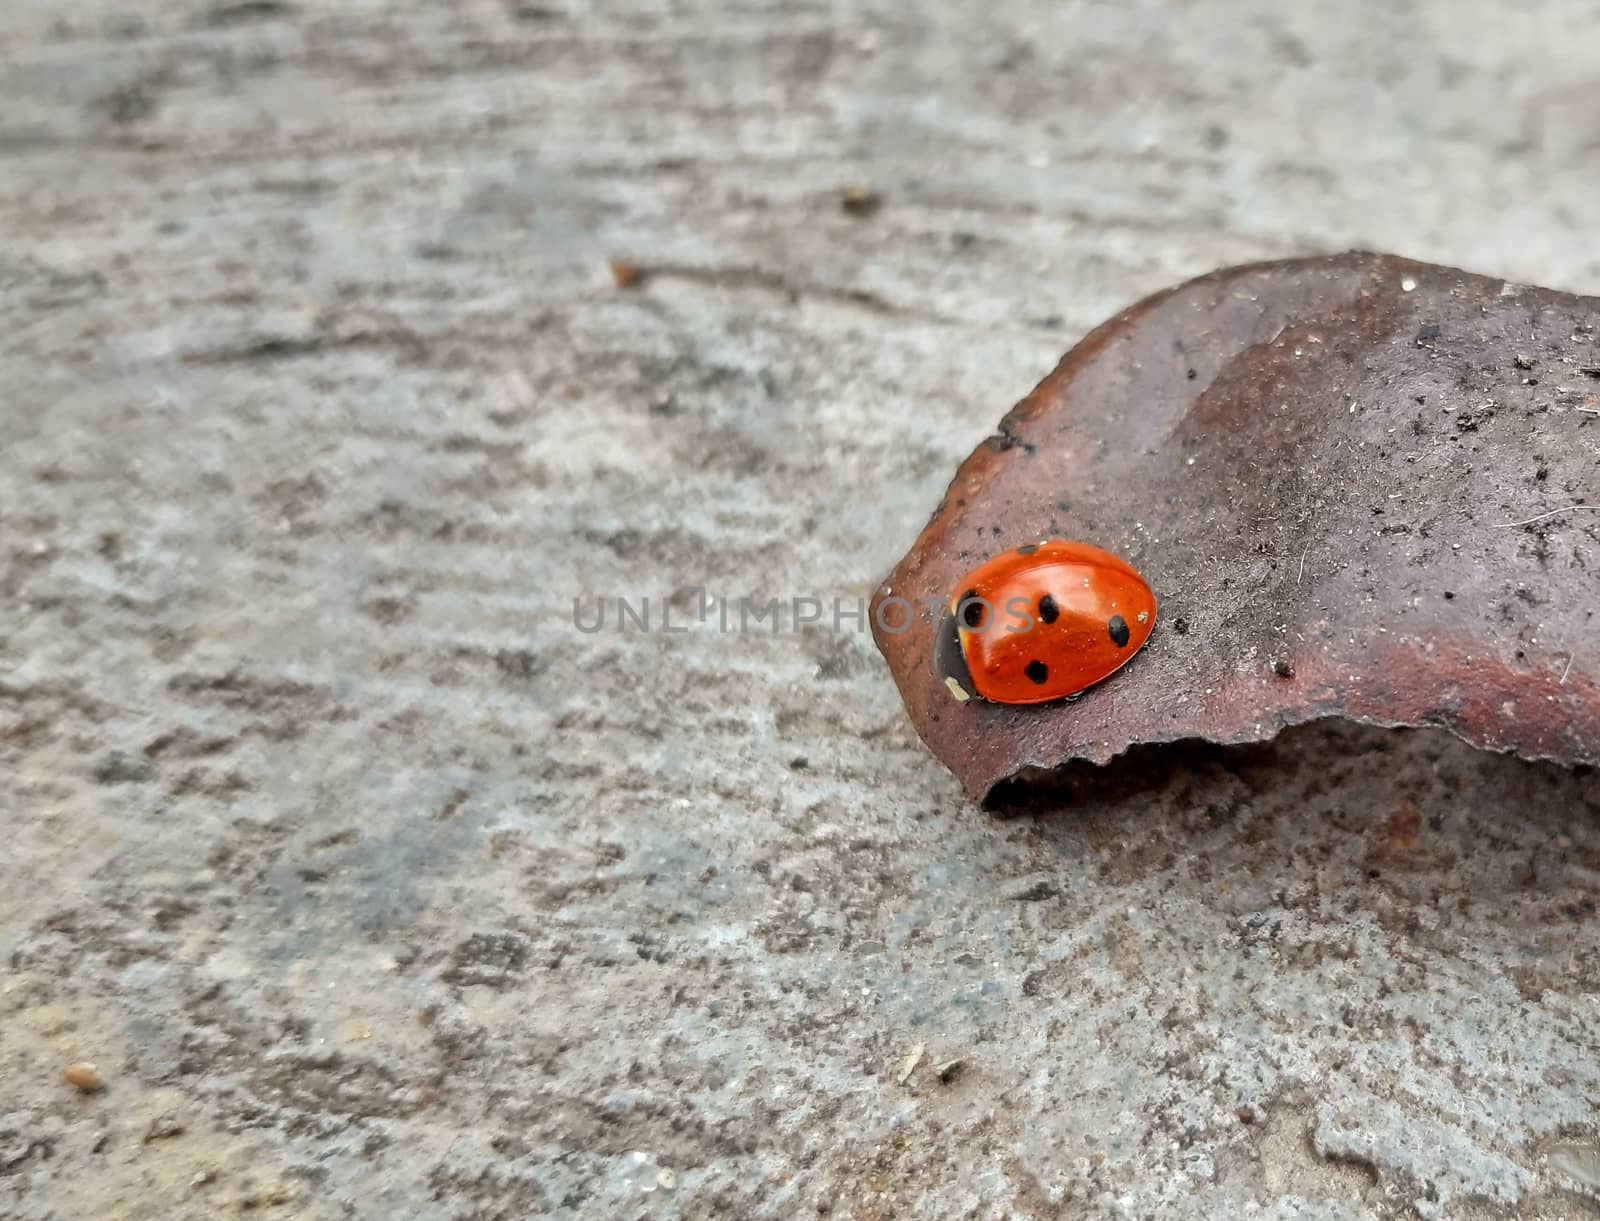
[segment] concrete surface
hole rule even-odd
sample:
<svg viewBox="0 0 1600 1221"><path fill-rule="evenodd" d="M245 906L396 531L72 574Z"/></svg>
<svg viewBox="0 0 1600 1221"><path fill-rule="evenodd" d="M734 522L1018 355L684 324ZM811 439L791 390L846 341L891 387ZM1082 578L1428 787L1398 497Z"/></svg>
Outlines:
<svg viewBox="0 0 1600 1221"><path fill-rule="evenodd" d="M1600 8L1565 0L1516 14L1486 0L1323 6L1121 3L593 5L579 1L10 3L0 18L0 827L0 1215L17 1218L686 1216L1576 1217L1597 1211L1600 804L1594 779L1483 755L1447 738L1316 726L1247 752L1142 752L1005 822L971 808L915 740L864 630L578 632L573 597L864 597L913 537L957 461L1085 329L1136 296L1221 263L1363 245L1582 292L1600 290ZM61 1075L77 1059L96 1063L106 1088L81 1096ZM878 210L839 207L852 183L882 193ZM608 259L651 273L619 289Z"/></svg>

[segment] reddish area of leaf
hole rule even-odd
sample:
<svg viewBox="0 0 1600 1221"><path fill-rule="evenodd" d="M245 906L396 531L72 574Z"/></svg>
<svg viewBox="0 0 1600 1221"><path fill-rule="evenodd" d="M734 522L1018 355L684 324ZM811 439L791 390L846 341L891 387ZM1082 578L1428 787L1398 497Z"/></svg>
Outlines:
<svg viewBox="0 0 1600 1221"><path fill-rule="evenodd" d="M1285 726L1334 715L1383 726L1441 726L1484 748L1574 765L1600 762L1600 301L1373 253L1223 269L1132 306L1085 338L961 466L929 525L873 598L874 632L920 735L977 800L1004 779L1075 760L1105 762L1136 744L1198 739L1233 744L1270 738ZM934 600L947 598L964 573L999 551L1051 536L1086 541L1128 558L1154 587L1161 608L1155 635L1129 666L1076 701L1025 707L955 701L933 670Z"/></svg>

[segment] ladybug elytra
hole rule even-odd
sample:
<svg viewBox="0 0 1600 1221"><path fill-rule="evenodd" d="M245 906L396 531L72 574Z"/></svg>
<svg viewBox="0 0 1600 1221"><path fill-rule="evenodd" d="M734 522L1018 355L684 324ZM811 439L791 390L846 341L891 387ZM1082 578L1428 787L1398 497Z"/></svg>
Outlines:
<svg viewBox="0 0 1600 1221"><path fill-rule="evenodd" d="M1078 542L1047 540L1000 554L972 571L956 587L940 623L935 651L935 669L953 696L962 702L974 697L1003 704L1035 704L1075 696L1125 666L1147 641L1155 624L1156 600L1148 584L1126 561L1098 547Z"/></svg>

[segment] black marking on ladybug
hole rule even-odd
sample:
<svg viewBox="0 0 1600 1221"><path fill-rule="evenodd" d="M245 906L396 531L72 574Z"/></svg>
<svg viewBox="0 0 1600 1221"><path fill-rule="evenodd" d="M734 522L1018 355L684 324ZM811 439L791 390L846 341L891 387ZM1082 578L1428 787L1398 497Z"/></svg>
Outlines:
<svg viewBox="0 0 1600 1221"><path fill-rule="evenodd" d="M970 698L976 691L960 638L955 617L947 608L941 619L935 639L934 666L936 675L948 684L952 681Z"/></svg>
<svg viewBox="0 0 1600 1221"><path fill-rule="evenodd" d="M1038 549L1038 544L1029 544L1020 546L1016 549L1019 556L1028 556L1034 554Z"/></svg>
<svg viewBox="0 0 1600 1221"><path fill-rule="evenodd" d="M1039 660L1031 660L1025 668L1026 676L1036 684L1042 685L1047 681L1049 672L1047 666Z"/></svg>
<svg viewBox="0 0 1600 1221"><path fill-rule="evenodd" d="M1119 648L1126 647L1130 638L1129 628L1124 619L1119 615L1115 615L1109 621L1107 626L1110 637Z"/></svg>
<svg viewBox="0 0 1600 1221"><path fill-rule="evenodd" d="M983 626L986 616L986 608L976 590L970 590L960 598L960 611L963 623L970 629L977 629Z"/></svg>
<svg viewBox="0 0 1600 1221"><path fill-rule="evenodd" d="M1047 593L1039 600L1038 609L1039 618L1046 624L1054 623L1059 616L1059 607L1051 595Z"/></svg>

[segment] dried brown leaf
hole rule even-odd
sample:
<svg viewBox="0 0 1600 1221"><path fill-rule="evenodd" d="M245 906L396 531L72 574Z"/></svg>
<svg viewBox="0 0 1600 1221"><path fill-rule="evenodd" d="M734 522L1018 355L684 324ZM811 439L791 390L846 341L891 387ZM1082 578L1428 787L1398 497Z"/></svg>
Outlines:
<svg viewBox="0 0 1600 1221"><path fill-rule="evenodd" d="M1113 318L1082 341L961 466L932 521L874 598L874 630L919 733L978 800L1008 777L1081 759L1103 763L1134 745L1194 738L1233 744L1272 738L1282 727L1334 715L1385 726L1443 726L1482 748L1573 765L1600 762L1600 430L1583 371L1600 363L1600 302L1372 253L1224 269L1143 301ZM1161 604L1156 633L1132 664L1075 702L1023 707L955 702L932 669L933 619L926 600L947 597L964 572L999 551L1044 537L1078 538L1124 555L1148 578ZM919 607L908 628L886 601L893 596Z"/></svg>

